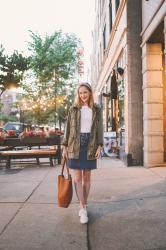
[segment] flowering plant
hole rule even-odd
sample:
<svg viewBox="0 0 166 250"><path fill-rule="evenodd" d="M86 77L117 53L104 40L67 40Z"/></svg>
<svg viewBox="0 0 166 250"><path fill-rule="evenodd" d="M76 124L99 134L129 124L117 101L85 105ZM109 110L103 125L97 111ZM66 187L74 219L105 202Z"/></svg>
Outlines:
<svg viewBox="0 0 166 250"><path fill-rule="evenodd" d="M14 130L8 130L7 132L7 136L10 137L16 136L16 131Z"/></svg>
<svg viewBox="0 0 166 250"><path fill-rule="evenodd" d="M46 136L46 133L43 131L36 131L35 135L37 136L44 137Z"/></svg>
<svg viewBox="0 0 166 250"><path fill-rule="evenodd" d="M33 131L24 131L22 134L23 137L31 137L35 136L35 132Z"/></svg>
<svg viewBox="0 0 166 250"><path fill-rule="evenodd" d="M53 135L60 135L64 134L64 131L56 129L57 130L49 130L49 134L50 136Z"/></svg>
<svg viewBox="0 0 166 250"><path fill-rule="evenodd" d="M32 130L30 131L24 131L18 136L21 138L36 137L45 137L45 132L41 131L36 131Z"/></svg>
<svg viewBox="0 0 166 250"><path fill-rule="evenodd" d="M30 130L31 131L26 131L22 132L19 136L20 140L21 140L27 143L41 143L46 142L46 138L45 133L42 132L44 131L40 131Z"/></svg>

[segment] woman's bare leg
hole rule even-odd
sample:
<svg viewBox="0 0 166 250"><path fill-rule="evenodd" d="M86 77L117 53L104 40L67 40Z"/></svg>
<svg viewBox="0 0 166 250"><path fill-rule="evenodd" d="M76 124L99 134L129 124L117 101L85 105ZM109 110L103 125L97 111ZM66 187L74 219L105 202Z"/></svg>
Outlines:
<svg viewBox="0 0 166 250"><path fill-rule="evenodd" d="M83 170L83 195L85 204L87 204L87 201L90 189L91 179L91 170Z"/></svg>
<svg viewBox="0 0 166 250"><path fill-rule="evenodd" d="M80 203L80 208L83 208L85 206L85 202L83 193L82 178L82 171L80 170L75 169L74 172L74 182L75 186L76 194Z"/></svg>

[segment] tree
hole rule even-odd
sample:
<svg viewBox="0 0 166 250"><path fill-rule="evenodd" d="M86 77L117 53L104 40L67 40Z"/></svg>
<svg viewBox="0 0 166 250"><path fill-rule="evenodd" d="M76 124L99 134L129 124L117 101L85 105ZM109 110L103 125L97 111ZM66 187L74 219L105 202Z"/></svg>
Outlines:
<svg viewBox="0 0 166 250"><path fill-rule="evenodd" d="M2 45L0 47L0 111L1 115L0 120L6 120L6 116L2 116L1 107L1 96L6 89L14 87L19 87L20 82L23 78L24 72L28 69L29 63L29 58L24 57L22 54L17 51L14 51L12 55L10 56L4 54L5 49L4 49Z"/></svg>
<svg viewBox="0 0 166 250"><path fill-rule="evenodd" d="M0 47L0 81L1 95L5 89L12 87L18 87L21 80L23 79L23 75L26 70L28 70L29 62L29 58L25 57L20 53L18 51L14 51L12 55L10 56L4 54L4 49L2 45Z"/></svg>
<svg viewBox="0 0 166 250"><path fill-rule="evenodd" d="M52 80L56 78L59 82L67 79L72 76L76 66L76 49L80 43L78 39L74 34L70 34L62 33L62 31L57 31L52 35L48 36L47 34L43 39L39 34L31 32L31 36L32 42L29 43L29 49L32 53L31 60L31 66L37 77L40 82L48 81Z"/></svg>
<svg viewBox="0 0 166 250"><path fill-rule="evenodd" d="M30 66L34 75L33 74L33 79L30 84L23 85L24 91L24 97L31 99L31 103L37 103L39 108L35 104L37 117L39 113L40 113L40 121L44 121L44 111L40 112L40 108L43 99L46 107L47 106L46 113L48 119L54 115L54 120L55 126L57 117L60 119L58 113L59 108L60 104L58 102L60 98L66 95L65 87L69 84L69 79L73 78L76 69L77 53L76 49L80 43L78 38L77 38L72 34L65 34L60 31L55 32L53 35L42 37L38 34L31 31L31 41L28 47L31 52L30 62ZM48 102L48 107L46 104Z"/></svg>

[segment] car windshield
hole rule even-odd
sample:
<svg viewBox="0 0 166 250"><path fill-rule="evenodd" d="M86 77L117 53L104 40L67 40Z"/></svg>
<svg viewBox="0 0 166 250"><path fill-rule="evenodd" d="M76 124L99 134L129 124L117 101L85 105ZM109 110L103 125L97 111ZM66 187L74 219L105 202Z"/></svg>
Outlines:
<svg viewBox="0 0 166 250"><path fill-rule="evenodd" d="M20 131L21 125L19 124L7 124L5 127L6 130L11 130Z"/></svg>

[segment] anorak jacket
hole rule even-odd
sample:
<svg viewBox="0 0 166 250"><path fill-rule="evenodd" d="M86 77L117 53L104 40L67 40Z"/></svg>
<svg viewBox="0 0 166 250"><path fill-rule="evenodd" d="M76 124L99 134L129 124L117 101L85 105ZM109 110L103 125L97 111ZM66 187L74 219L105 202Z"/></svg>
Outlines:
<svg viewBox="0 0 166 250"><path fill-rule="evenodd" d="M77 159L79 158L80 144L80 126L81 110L81 106L75 105L69 109L67 120L65 132L62 144L67 147L68 154L68 158L71 159ZM90 136L90 140L88 146L87 155L87 159L90 160L94 160L97 148L99 145L103 146L103 126L102 111L100 107L94 103L94 107L92 109L92 123Z"/></svg>

